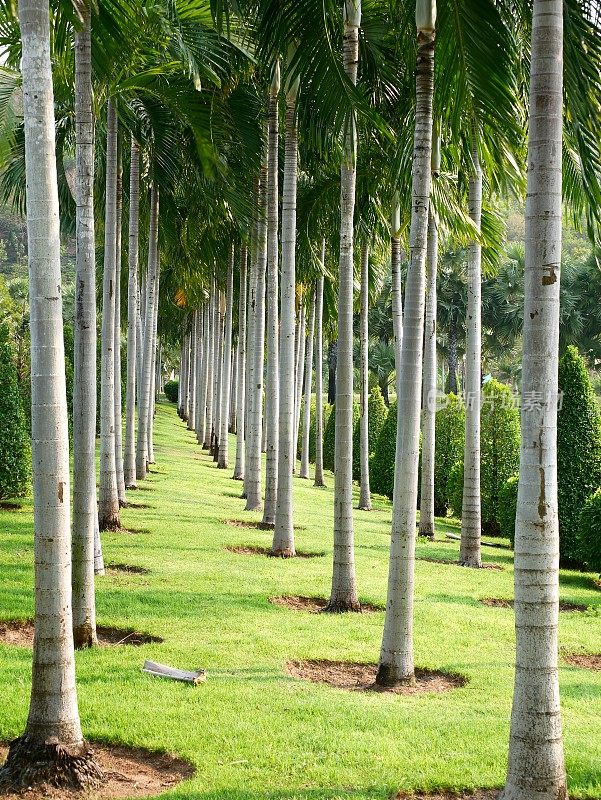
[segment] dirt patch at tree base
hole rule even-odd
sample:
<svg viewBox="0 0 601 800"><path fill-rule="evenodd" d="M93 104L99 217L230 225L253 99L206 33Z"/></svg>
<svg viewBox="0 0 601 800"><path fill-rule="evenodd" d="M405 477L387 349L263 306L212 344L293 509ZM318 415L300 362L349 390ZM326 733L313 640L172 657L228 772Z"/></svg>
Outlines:
<svg viewBox="0 0 601 800"><path fill-rule="evenodd" d="M466 679L461 675L423 669L415 669L416 680L415 684L390 687L379 687L376 683L377 664L323 660L305 660L301 661L287 661L286 671L289 676L313 682L323 683L336 688L358 691L371 691L404 695L414 695L424 693L441 693L466 685Z"/></svg>
<svg viewBox="0 0 601 800"><path fill-rule="evenodd" d="M452 791L442 791L431 793L412 793L400 792L392 797L391 800L497 800L501 790L495 789L493 790L479 790L472 792L457 793Z"/></svg>
<svg viewBox="0 0 601 800"><path fill-rule="evenodd" d="M565 662L575 667L597 671L601 671L601 654L593 654L570 652L563 652L562 657Z"/></svg>
<svg viewBox="0 0 601 800"><path fill-rule="evenodd" d="M50 786L37 787L18 793L5 793L0 790L1 800L80 800L117 800L121 798L133 798L155 796L163 793L194 775L194 768L183 760L167 754L152 752L141 749L104 745L92 743L93 754L106 779L105 783L96 789L79 790L60 789ZM0 743L0 764L4 763L9 748Z"/></svg>
<svg viewBox="0 0 601 800"><path fill-rule="evenodd" d="M265 556L276 559L277 558L282 558L282 560L289 560L279 556L272 555L270 548L258 546L242 545L232 545L224 547L227 551L241 555L258 555ZM321 557L325 556L325 552L310 552L297 550L295 557L303 559Z"/></svg>
<svg viewBox="0 0 601 800"><path fill-rule="evenodd" d="M263 530L273 530L275 526L259 522L234 519L226 519L222 522L229 526L240 528L256 529ZM303 526L294 525L294 531L303 531L307 529Z"/></svg>
<svg viewBox="0 0 601 800"><path fill-rule="evenodd" d="M485 569L497 571L504 571L505 567L499 564L488 562L483 562L479 568L469 567L460 563L459 561L455 561L448 559L439 559L427 557L417 557L416 560L459 567L466 569Z"/></svg>
<svg viewBox="0 0 601 800"><path fill-rule="evenodd" d="M120 563L107 563L106 566L107 571L120 572L131 574L148 575L150 571L147 569L140 566Z"/></svg>
<svg viewBox="0 0 601 800"><path fill-rule="evenodd" d="M597 579L595 579L593 580L593 584L596 589L601 590L601 578Z"/></svg>
<svg viewBox="0 0 601 800"><path fill-rule="evenodd" d="M22 506L20 504L13 502L6 502L2 501L4 502L0 502L0 510L13 511L20 510Z"/></svg>
<svg viewBox="0 0 601 800"><path fill-rule="evenodd" d="M120 645L126 645L139 646L151 643L163 643L164 639L150 634L136 631L132 629L115 628L108 626L97 626L97 634L100 647L108 647ZM34 624L32 620L13 620L0 622L0 644L31 648L33 644Z"/></svg>
<svg viewBox="0 0 601 800"><path fill-rule="evenodd" d="M303 611L311 613L319 613L323 611L327 605L328 599L318 597L296 596L282 596L269 598L269 603L284 607L296 611ZM384 606L380 606L367 602L360 602L360 613L369 613L380 612L385 610Z"/></svg>
<svg viewBox="0 0 601 800"><path fill-rule="evenodd" d="M511 599L503 598L481 598L480 602L490 607L513 608L515 602ZM563 612L580 612L587 611L587 606L573 603L560 601L559 606L559 610Z"/></svg>

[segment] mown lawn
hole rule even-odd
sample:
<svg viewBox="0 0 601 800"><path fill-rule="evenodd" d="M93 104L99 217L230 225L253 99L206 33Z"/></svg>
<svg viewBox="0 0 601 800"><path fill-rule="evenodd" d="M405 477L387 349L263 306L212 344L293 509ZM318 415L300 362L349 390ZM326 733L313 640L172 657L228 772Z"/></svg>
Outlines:
<svg viewBox="0 0 601 800"><path fill-rule="evenodd" d="M225 545L270 543L270 532L226 526L223 519L258 520L260 515L243 511L239 483L231 480L231 470L219 471L176 416L174 406L161 405L156 416L156 466L141 491L129 493L132 502L152 507L123 510L123 525L146 532L103 535L105 561L145 566L149 575L111 573L98 580L98 623L132 627L163 637L164 644L117 647L77 653L80 712L87 737L168 751L189 759L198 769L194 778L165 795L182 800L318 800L385 798L398 789L500 787L504 781L512 689L514 644L512 609L484 607L479 597L511 597L513 576L510 552L485 547L485 559L503 564L505 571L475 571L423 561L417 562L415 640L417 665L463 673L468 685L443 695L398 696L344 691L287 677L284 668L287 659L317 658L368 661L377 660L384 613L332 616L296 612L268 603L271 595L328 595L332 553L332 475L327 489L315 489L311 482L295 479L297 547L327 553L323 558L284 561L226 552ZM601 798L601 673L563 665L560 670L567 765L573 798ZM32 616L32 519L30 503L17 512L0 511L0 620ZM382 499L373 513L355 511L358 585L362 601L385 602L391 509ZM595 589L590 573L562 572L561 600L588 605L587 612L561 613L561 648L601 653L601 591ZM0 739L7 740L21 732L28 708L30 651L0 646ZM145 657L183 668L206 667L209 681L198 688L154 679L139 672ZM456 558L459 544L443 538L452 525L439 521L439 542L418 544L418 557Z"/></svg>

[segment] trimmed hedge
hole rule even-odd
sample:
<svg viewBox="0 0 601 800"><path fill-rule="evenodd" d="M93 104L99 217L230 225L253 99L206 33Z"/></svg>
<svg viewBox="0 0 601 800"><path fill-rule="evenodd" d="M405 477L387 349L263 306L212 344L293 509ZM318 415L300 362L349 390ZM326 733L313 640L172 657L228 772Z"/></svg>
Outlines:
<svg viewBox="0 0 601 800"><path fill-rule="evenodd" d="M499 495L499 523L501 535L510 539L511 545L513 548L515 540L515 525L517 506L519 476L516 474L509 477L500 488Z"/></svg>
<svg viewBox="0 0 601 800"><path fill-rule="evenodd" d="M375 451L376 445L380 434L388 415L388 409L385 404L380 387L376 385L371 391L368 397L368 427L369 431L368 435L369 451L370 457ZM360 481L360 416L354 427L353 440L353 478ZM370 486L371 484L371 472L370 474Z"/></svg>
<svg viewBox="0 0 601 800"><path fill-rule="evenodd" d="M586 501L580 515L579 533L580 557L585 565L595 572L601 573L601 488L598 488Z"/></svg>
<svg viewBox="0 0 601 800"><path fill-rule="evenodd" d="M23 407L8 329L6 325L0 325L0 385L2 389L0 396L0 499L22 496L28 492L31 478L31 451L28 425Z"/></svg>
<svg viewBox="0 0 601 800"><path fill-rule="evenodd" d="M393 498L396 449L397 413L397 403L395 399L391 404L375 448L370 471L370 488L373 492Z"/></svg>
<svg viewBox="0 0 601 800"><path fill-rule="evenodd" d="M178 399L179 387L179 380L169 380L164 385L164 393L167 399L172 403L177 403Z"/></svg>
<svg viewBox="0 0 601 800"><path fill-rule="evenodd" d="M324 468L333 471L334 471L335 432L335 405L332 405L327 422L324 427L323 456ZM360 414L360 409L359 404L354 402L353 405L353 431Z"/></svg>
<svg viewBox="0 0 601 800"><path fill-rule="evenodd" d="M465 410L462 399L453 393L447 395L446 403L435 415L435 466L434 493L435 515L445 517L451 505L448 484L452 466L463 459L465 434Z"/></svg>
<svg viewBox="0 0 601 800"><path fill-rule="evenodd" d="M559 365L559 389L563 394L561 407L558 414L558 501L560 541L560 554L562 561L581 562L579 534L580 515L587 500L601 484L601 419L586 366L576 347L569 346Z"/></svg>
<svg viewBox="0 0 601 800"><path fill-rule="evenodd" d="M449 509L453 517L461 518L462 512L463 487L464 481L464 466L463 461L457 461L451 468L447 482L447 486L449 505Z"/></svg>

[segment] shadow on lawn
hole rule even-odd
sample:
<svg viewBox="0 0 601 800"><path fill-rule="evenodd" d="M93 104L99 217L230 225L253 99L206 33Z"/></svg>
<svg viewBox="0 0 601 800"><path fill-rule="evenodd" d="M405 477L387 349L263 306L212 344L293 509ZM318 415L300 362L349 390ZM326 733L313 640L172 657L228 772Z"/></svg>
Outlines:
<svg viewBox="0 0 601 800"><path fill-rule="evenodd" d="M189 791L188 793L181 792L182 800L346 800L350 798L360 798L364 800L379 800L390 797L394 790L389 787L373 787L356 789L349 787L332 787L325 788L290 790L278 789L267 791L259 789L252 791L233 789L223 789L206 792ZM239 765L242 767L248 762L244 761Z"/></svg>

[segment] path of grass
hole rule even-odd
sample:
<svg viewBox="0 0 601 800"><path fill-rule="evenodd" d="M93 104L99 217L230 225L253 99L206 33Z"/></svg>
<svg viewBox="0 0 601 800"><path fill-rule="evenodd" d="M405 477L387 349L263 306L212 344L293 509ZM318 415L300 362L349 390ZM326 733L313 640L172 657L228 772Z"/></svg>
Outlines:
<svg viewBox="0 0 601 800"><path fill-rule="evenodd" d="M77 653L80 710L85 731L90 738L167 750L192 760L197 776L166 795L181 800L376 800L402 788L500 786L504 781L513 673L513 611L484 607L480 597L511 597L513 577L510 552L485 547L487 559L505 565L505 571L474 571L422 561L417 564L415 638L417 664L465 674L469 685L444 695L408 697L347 692L286 677L285 660L311 658L369 661L377 659L384 613L332 616L298 613L267 602L274 595L328 595L332 544L332 475L327 489L314 489L311 482L294 479L299 548L326 551L326 558L286 561L228 553L223 546L239 544L269 545L270 533L224 525L222 519L258 520L260 515L242 511L240 484L230 479L231 471L219 471L175 415L174 406L160 405L156 419L157 463L142 491L131 492L130 499L153 508L123 510L123 524L149 533L104 535L105 561L140 565L152 571L147 575L115 573L98 580L98 620L105 625L132 626L164 638L166 643ZM564 665L560 672L569 781L573 797L601 798L601 674ZM17 512L0 511L0 620L32 615L32 521L30 504ZM361 598L378 604L385 601L391 506L380 500L377 512L355 512L358 581ZM575 572L562 573L562 599L592 607L585 613L561 614L561 647L601 652L601 592L592 589L592 576ZM15 737L23 728L29 696L30 651L0 646L0 740ZM151 679L139 672L144 657L186 668L206 667L209 681L199 688ZM456 558L459 544L447 541L418 545L418 556Z"/></svg>

